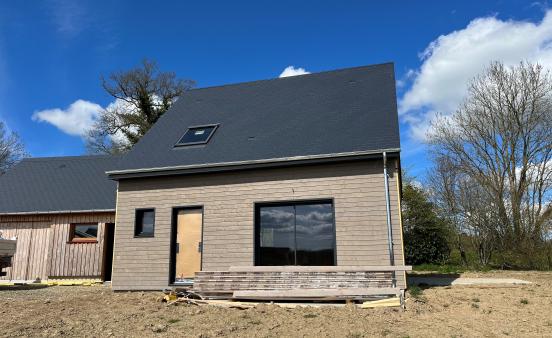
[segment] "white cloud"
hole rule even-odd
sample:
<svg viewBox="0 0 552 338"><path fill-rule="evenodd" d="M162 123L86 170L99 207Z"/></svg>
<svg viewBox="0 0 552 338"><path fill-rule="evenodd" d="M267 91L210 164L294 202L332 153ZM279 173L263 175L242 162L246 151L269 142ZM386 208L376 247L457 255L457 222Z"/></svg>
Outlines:
<svg viewBox="0 0 552 338"><path fill-rule="evenodd" d="M98 104L84 100L79 99L70 105L68 108L64 109L57 108L38 111L33 114L32 119L35 121L46 122L55 126L64 132L70 135L85 137L102 110L104 109Z"/></svg>
<svg viewBox="0 0 552 338"><path fill-rule="evenodd" d="M464 28L439 37L431 43L420 56L422 64L418 69L409 72L404 81L410 81L411 85L399 102L399 111L402 120L410 126L410 137L423 141L435 112L445 115L451 114L464 97L468 82L493 61L497 60L513 66L523 60L538 62L546 67L552 67L552 11L547 11L542 21L538 23L497 19L496 17L487 17L474 19Z"/></svg>
<svg viewBox="0 0 552 338"><path fill-rule="evenodd" d="M309 74L311 73L307 71L303 68L299 68L301 67L296 68L293 66L287 66L279 76L280 78L285 77L295 76L300 75Z"/></svg>

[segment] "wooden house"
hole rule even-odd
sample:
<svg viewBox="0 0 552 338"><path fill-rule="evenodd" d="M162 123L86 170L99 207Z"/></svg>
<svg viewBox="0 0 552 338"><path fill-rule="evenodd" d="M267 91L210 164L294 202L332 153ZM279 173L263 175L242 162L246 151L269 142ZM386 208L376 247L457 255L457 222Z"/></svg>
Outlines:
<svg viewBox="0 0 552 338"><path fill-rule="evenodd" d="M115 216L116 183L107 179L105 172L110 169L118 158L109 156L79 156L75 157L33 158L23 160L12 169L0 177L0 230L5 238L17 237L17 248L10 267L5 269L6 275L0 277L0 280L17 281L27 281L59 279L83 279L110 280Z"/></svg>
<svg viewBox="0 0 552 338"><path fill-rule="evenodd" d="M298 76L191 90L184 94L108 174L118 185L114 264L112 286L114 290L155 290L192 283L197 291L249 291L258 287L250 276L255 275L277 282L285 274L295 274L285 288L295 288L305 278L326 280L324 288L349 287L368 289L373 286L405 287L404 263L400 207L400 141L393 64L382 64Z"/></svg>

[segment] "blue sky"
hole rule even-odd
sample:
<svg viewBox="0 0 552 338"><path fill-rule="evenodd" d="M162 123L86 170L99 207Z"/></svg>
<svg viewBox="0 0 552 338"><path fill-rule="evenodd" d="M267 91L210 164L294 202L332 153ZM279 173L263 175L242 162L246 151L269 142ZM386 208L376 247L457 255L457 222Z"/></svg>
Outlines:
<svg viewBox="0 0 552 338"><path fill-rule="evenodd" d="M78 155L86 152L80 130L92 120L97 109L108 105L112 100L100 86L100 75L133 67L144 58L156 59L162 69L176 72L179 77L195 80L199 87L278 77L288 65L312 72L391 61L395 62L400 112L403 166L415 175L423 175L429 159L423 141L430 120L436 112L448 115L462 98L466 82L492 60L498 59L510 64L526 59L552 65L550 42L552 38L552 17L542 3L526 1L383 1L379 3L363 1L250 1L215 2L151 1L53 1L5 1L0 4L0 117L10 129L19 133L32 156Z"/></svg>

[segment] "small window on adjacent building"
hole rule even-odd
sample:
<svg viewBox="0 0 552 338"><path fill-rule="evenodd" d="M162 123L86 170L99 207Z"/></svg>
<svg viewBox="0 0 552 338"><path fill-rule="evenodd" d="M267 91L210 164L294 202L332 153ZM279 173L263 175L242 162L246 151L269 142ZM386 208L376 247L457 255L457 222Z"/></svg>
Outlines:
<svg viewBox="0 0 552 338"><path fill-rule="evenodd" d="M154 235L155 213L154 209L136 209L135 233L135 237L153 237Z"/></svg>
<svg viewBox="0 0 552 338"><path fill-rule="evenodd" d="M181 138L175 146L184 146L189 145L204 144L208 142L212 136L218 125L207 125L209 126L192 127L188 128L188 129Z"/></svg>
<svg viewBox="0 0 552 338"><path fill-rule="evenodd" d="M86 242L97 242L98 230L98 223L76 223L70 225L70 235L69 242L73 243Z"/></svg>

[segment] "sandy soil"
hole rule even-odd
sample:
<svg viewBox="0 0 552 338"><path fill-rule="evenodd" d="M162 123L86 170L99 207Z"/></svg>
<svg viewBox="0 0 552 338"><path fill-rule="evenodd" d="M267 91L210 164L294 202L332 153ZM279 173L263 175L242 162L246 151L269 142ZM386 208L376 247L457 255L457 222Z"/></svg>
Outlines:
<svg viewBox="0 0 552 338"><path fill-rule="evenodd" d="M206 337L226 336L245 337L366 337L378 336L399 337L425 337L521 336L552 337L552 273L530 272L491 272L479 274L469 273L464 277L503 277L525 279L535 283L527 286L482 288L478 287L437 287L424 289L422 294L417 298L410 297L407 301L407 310L389 308L361 309L353 307L329 308L302 308L288 309L266 304L245 310L189 305L169 306L157 300L162 293L114 293L105 287L78 287L60 286L28 290L8 288L0 288L0 336L167 336Z"/></svg>

